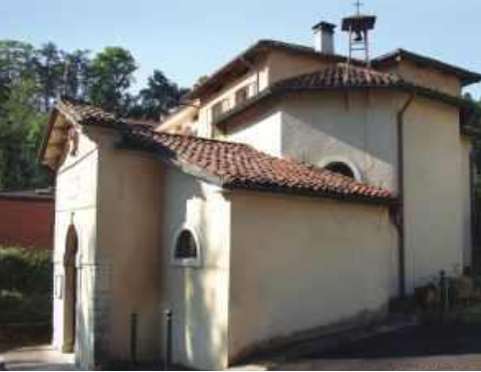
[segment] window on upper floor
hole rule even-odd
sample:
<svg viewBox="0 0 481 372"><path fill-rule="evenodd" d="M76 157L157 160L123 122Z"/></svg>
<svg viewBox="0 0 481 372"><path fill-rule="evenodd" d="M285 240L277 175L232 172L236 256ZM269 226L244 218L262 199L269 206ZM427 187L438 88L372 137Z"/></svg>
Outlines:
<svg viewBox="0 0 481 372"><path fill-rule="evenodd" d="M236 105L242 104L243 102L247 101L250 96L249 91L250 86L248 85L245 86L237 90L235 94L235 99Z"/></svg>
<svg viewBox="0 0 481 372"><path fill-rule="evenodd" d="M238 105L244 102L250 98L256 95L258 91L257 84L256 82L252 82L242 87L236 91L235 96L235 101L236 105Z"/></svg>
<svg viewBox="0 0 481 372"><path fill-rule="evenodd" d="M225 98L213 105L211 111L212 121L214 121L220 117L223 114L229 110L229 99Z"/></svg>

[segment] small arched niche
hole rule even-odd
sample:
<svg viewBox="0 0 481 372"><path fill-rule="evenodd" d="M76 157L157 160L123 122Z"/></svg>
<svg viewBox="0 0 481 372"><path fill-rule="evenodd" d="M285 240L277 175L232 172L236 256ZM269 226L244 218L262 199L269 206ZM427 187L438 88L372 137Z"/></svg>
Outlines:
<svg viewBox="0 0 481 372"><path fill-rule="evenodd" d="M358 168L353 162L343 158L330 158L325 160L319 165L323 168L333 173L339 174L353 179L357 181L362 181L361 173Z"/></svg>

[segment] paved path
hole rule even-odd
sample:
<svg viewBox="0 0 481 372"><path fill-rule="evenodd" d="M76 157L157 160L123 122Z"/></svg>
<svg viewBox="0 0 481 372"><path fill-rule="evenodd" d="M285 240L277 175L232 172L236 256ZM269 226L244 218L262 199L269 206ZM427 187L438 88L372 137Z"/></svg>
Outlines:
<svg viewBox="0 0 481 372"><path fill-rule="evenodd" d="M75 370L74 365L73 356L62 354L52 349L50 346L43 345L41 346L33 346L14 349L0 354L0 358L4 360L7 370L26 370L24 371L33 370L31 371L40 370L52 371L65 370Z"/></svg>
<svg viewBox="0 0 481 372"><path fill-rule="evenodd" d="M413 327L364 340L342 347L335 351L315 353L307 356L305 361L292 361L278 366L273 369L292 370L481 370L481 327L477 326L455 327Z"/></svg>
<svg viewBox="0 0 481 372"><path fill-rule="evenodd" d="M289 360L284 363L278 364L272 369L283 370L451 370L481 370L481 326L458 327L413 327L380 335L366 340L355 342L330 352L311 352L302 359ZM8 370L74 370L72 357L61 354L53 350L48 346L34 346L17 349L0 354L5 360Z"/></svg>

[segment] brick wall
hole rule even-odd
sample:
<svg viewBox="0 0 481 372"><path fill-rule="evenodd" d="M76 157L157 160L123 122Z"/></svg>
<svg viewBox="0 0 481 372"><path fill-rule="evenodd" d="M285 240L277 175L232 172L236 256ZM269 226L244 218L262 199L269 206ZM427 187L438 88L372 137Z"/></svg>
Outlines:
<svg viewBox="0 0 481 372"><path fill-rule="evenodd" d="M21 246L26 248L47 249L53 249L54 206L54 199L14 198L0 197L0 246Z"/></svg>

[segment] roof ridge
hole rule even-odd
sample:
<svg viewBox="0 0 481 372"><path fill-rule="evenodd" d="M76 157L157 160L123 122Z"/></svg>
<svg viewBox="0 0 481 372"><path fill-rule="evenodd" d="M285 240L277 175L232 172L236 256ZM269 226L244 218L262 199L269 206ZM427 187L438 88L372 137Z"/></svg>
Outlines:
<svg viewBox="0 0 481 372"><path fill-rule="evenodd" d="M324 77L331 73L341 73L346 84L349 82L349 72L353 71L360 74L363 74L364 78L371 84L373 76L394 79L398 83L405 83L405 80L400 75L389 72L380 71L369 67L362 67L341 62L333 65L327 66L315 71L298 75L281 80L273 84L273 89L283 87L287 84L298 81L319 76Z"/></svg>
<svg viewBox="0 0 481 372"><path fill-rule="evenodd" d="M248 148L252 150L258 151L253 146L243 143L222 140L207 138L188 134L170 133L163 131L155 130L154 128L142 127L137 128L128 128L132 131L145 131L150 133L155 136L163 136L173 138L186 139L190 139L196 141L216 144L227 145L232 145L240 147Z"/></svg>

